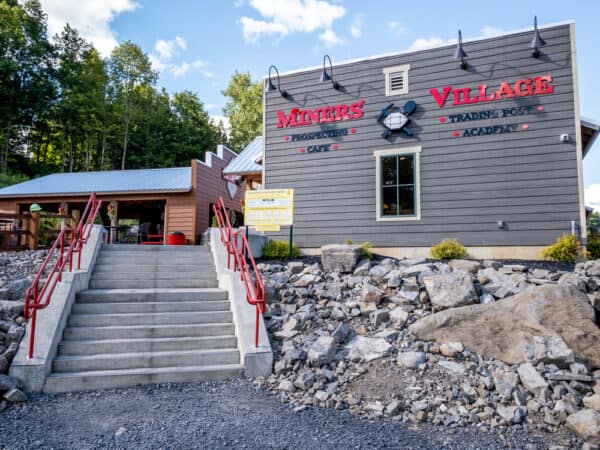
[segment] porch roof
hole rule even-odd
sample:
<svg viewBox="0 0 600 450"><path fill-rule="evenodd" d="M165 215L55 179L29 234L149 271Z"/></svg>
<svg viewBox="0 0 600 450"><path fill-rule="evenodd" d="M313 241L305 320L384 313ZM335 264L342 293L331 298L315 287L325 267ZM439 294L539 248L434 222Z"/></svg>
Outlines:
<svg viewBox="0 0 600 450"><path fill-rule="evenodd" d="M237 175L260 174L262 173L262 165L261 165L263 145L263 136L258 136L251 141L225 168L222 172L226 175Z"/></svg>
<svg viewBox="0 0 600 450"><path fill-rule="evenodd" d="M189 192L192 188L191 181L191 166L181 168L170 168L114 171L63 173L53 174L27 181L0 189L0 198L19 197L33 197L38 196L42 197L88 195L93 192L97 194L138 193L166 193Z"/></svg>

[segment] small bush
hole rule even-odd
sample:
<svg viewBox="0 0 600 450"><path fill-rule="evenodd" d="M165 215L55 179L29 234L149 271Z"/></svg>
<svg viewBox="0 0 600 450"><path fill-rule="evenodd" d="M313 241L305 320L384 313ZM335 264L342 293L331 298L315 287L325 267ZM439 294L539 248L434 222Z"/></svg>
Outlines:
<svg viewBox="0 0 600 450"><path fill-rule="evenodd" d="M289 249L289 243L281 241L270 241L262 247L263 255L264 259L284 260L289 259L290 250ZM299 257L299 250L297 246L293 244L292 253L292 257Z"/></svg>
<svg viewBox="0 0 600 450"><path fill-rule="evenodd" d="M350 239L345 239L344 243L346 244L344 245L351 245L355 243Z"/></svg>
<svg viewBox="0 0 600 450"><path fill-rule="evenodd" d="M362 246L363 257L364 257L370 260L373 258L373 254L371 251L372 245L368 242L364 242L360 245Z"/></svg>
<svg viewBox="0 0 600 450"><path fill-rule="evenodd" d="M599 259L600 257L600 237L591 237L589 238L588 239L587 250L591 259Z"/></svg>
<svg viewBox="0 0 600 450"><path fill-rule="evenodd" d="M454 259L458 259L463 258L466 254L466 248L455 239L446 239L435 245L431 247L430 252L431 257L435 259L445 260Z"/></svg>
<svg viewBox="0 0 600 450"><path fill-rule="evenodd" d="M573 263L580 253L580 243L576 236L571 234L565 234L557 239L555 243L545 248L542 252L542 257L549 260L567 263Z"/></svg>

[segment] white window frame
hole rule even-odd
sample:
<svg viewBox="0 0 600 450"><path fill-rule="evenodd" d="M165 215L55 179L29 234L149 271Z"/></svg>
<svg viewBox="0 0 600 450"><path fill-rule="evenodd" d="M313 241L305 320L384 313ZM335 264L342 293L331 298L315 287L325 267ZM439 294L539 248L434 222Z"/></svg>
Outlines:
<svg viewBox="0 0 600 450"><path fill-rule="evenodd" d="M410 64L405 64L396 66L383 68L383 72L385 77L385 95L389 96L407 94L409 93L409 76ZM402 89L398 89L392 90L391 85L390 75L399 72L404 72L404 84Z"/></svg>
<svg viewBox="0 0 600 450"><path fill-rule="evenodd" d="M374 151L374 156L376 160L376 221L421 221L420 183L420 160L421 146L415 146L413 147L408 147L380 150ZM381 157L393 155L409 155L414 155L415 159L415 177L414 181L415 189L415 215L407 216L382 216L381 200L382 190L381 181Z"/></svg>

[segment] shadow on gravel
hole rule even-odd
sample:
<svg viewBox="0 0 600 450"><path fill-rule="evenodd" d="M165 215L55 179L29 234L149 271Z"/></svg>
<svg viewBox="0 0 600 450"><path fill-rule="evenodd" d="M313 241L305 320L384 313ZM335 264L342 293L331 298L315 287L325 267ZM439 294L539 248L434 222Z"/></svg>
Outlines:
<svg viewBox="0 0 600 450"><path fill-rule="evenodd" d="M230 380L193 384L165 384L99 392L32 396L31 401L23 406L11 408L0 413L0 448L15 449L50 448L145 448L268 449L381 449L385 448L430 449L489 449L516 448L543 449L555 445L568 445L574 442L567 434L543 435L528 432L526 428L516 428L485 431L475 428L450 428L426 426L411 426L390 421L371 422L340 411L312 408L296 413L269 394L254 387L250 380Z"/></svg>

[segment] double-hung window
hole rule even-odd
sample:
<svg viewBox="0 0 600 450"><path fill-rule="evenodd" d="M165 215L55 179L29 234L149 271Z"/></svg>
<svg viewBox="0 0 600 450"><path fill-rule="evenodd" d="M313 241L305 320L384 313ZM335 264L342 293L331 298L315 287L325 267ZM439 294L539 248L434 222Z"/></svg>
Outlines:
<svg viewBox="0 0 600 450"><path fill-rule="evenodd" d="M411 147L413 148L396 149L376 151L374 154L376 158L377 182L377 191L376 195L377 207L377 221L383 221L420 220L420 182L419 163L420 147Z"/></svg>

